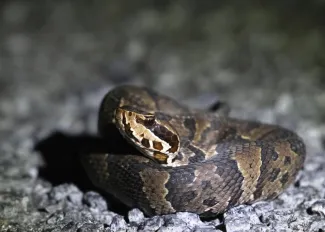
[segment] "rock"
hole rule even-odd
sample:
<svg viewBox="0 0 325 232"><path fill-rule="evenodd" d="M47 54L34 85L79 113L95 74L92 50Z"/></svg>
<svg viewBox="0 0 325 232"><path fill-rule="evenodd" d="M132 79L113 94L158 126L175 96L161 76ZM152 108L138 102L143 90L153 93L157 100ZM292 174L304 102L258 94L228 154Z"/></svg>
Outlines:
<svg viewBox="0 0 325 232"><path fill-rule="evenodd" d="M311 215L314 215L315 214L322 217L325 217L325 199L321 199L316 201L307 209L307 213Z"/></svg>
<svg viewBox="0 0 325 232"><path fill-rule="evenodd" d="M145 221L143 225L139 227L139 231L144 231L142 232L149 231L158 231L160 227L164 224L164 221L162 217L156 216L155 217L149 218Z"/></svg>
<svg viewBox="0 0 325 232"><path fill-rule="evenodd" d="M94 224L90 223L86 223L84 224L80 227L78 228L78 232L99 232L103 231L104 228L103 225Z"/></svg>
<svg viewBox="0 0 325 232"><path fill-rule="evenodd" d="M113 231L123 231L127 230L127 224L122 216L117 215L117 216L114 217L110 226L110 229Z"/></svg>
<svg viewBox="0 0 325 232"><path fill-rule="evenodd" d="M91 208L97 209L101 211L103 211L107 210L107 204L104 198L97 193L95 192L88 192L84 194L83 198L85 203Z"/></svg>
<svg viewBox="0 0 325 232"><path fill-rule="evenodd" d="M144 216L143 212L138 209L134 209L128 212L128 218L130 223L134 223L138 225L142 223L144 220Z"/></svg>

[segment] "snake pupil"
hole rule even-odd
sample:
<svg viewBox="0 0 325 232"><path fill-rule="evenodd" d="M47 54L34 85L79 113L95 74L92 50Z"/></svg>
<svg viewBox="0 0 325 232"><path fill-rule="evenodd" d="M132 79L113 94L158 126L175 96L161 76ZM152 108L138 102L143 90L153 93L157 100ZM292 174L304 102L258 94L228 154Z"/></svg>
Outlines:
<svg viewBox="0 0 325 232"><path fill-rule="evenodd" d="M144 120L144 126L149 127L151 127L155 125L155 120L153 119L154 120L150 119L148 120Z"/></svg>
<svg viewBox="0 0 325 232"><path fill-rule="evenodd" d="M147 117L144 119L138 117L136 118L136 122L141 124L145 126L146 127L153 127L155 124L155 118L152 116L148 116L150 117Z"/></svg>

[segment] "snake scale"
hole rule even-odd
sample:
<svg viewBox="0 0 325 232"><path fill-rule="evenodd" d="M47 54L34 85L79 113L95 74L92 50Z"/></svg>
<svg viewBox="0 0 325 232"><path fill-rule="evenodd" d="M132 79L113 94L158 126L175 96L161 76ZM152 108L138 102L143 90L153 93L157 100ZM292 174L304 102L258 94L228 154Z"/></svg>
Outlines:
<svg viewBox="0 0 325 232"><path fill-rule="evenodd" d="M249 204L257 201L274 199L294 181L305 160L306 150L304 142L295 132L276 125L238 119L214 112L192 109L179 103L175 100L145 87L126 85L121 85L108 92L101 102L98 117L98 134L104 138L110 133L109 126L114 125L125 140L136 148L134 154L91 153L82 157L82 164L94 185L111 194L129 207L138 207L148 216L167 214L183 211L196 213L202 216L220 214L232 207L242 204Z"/></svg>

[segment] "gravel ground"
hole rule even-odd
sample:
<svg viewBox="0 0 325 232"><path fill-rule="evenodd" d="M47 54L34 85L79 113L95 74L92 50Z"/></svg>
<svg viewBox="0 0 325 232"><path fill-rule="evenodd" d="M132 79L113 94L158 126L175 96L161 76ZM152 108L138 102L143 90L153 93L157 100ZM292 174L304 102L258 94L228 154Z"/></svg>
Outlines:
<svg viewBox="0 0 325 232"><path fill-rule="evenodd" d="M324 35L320 27L324 5L319 1L309 5L286 3L292 10L290 16L276 1L274 5L261 6L253 3L244 5L232 3L202 4L192 1L187 5L182 1L161 5L140 1L136 4L124 4L117 1L91 5L84 1L78 6L72 2L62 1L56 4L46 1L31 4L21 1L5 1L0 4L1 15L0 26L0 231L229 231L325 231L325 171L324 140L325 130L324 117L325 107L324 80ZM138 209L127 209L92 186L75 159L80 147L86 149L97 144L95 140L98 105L105 92L122 82L149 86L176 98L194 107L201 107L220 99L228 102L232 108L231 115L238 117L276 123L294 130L302 136L308 148L308 154L304 169L290 188L272 202L262 202L249 206L239 206L212 220L202 220L196 214L184 213L148 218Z"/></svg>

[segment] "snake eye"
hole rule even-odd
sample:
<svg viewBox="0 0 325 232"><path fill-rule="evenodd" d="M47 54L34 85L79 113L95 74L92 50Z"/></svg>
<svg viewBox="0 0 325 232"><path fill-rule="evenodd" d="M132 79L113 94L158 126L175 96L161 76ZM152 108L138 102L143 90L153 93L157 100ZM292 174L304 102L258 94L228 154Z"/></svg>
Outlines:
<svg viewBox="0 0 325 232"><path fill-rule="evenodd" d="M155 124L155 119L153 118L149 118L151 119L145 119L144 121L144 125L147 127L153 127Z"/></svg>
<svg viewBox="0 0 325 232"><path fill-rule="evenodd" d="M137 119L136 117L136 122L139 123L140 123L146 127L149 128L155 126L156 122L155 121L155 117L153 115L149 115L144 118L146 119L142 119L138 117Z"/></svg>

